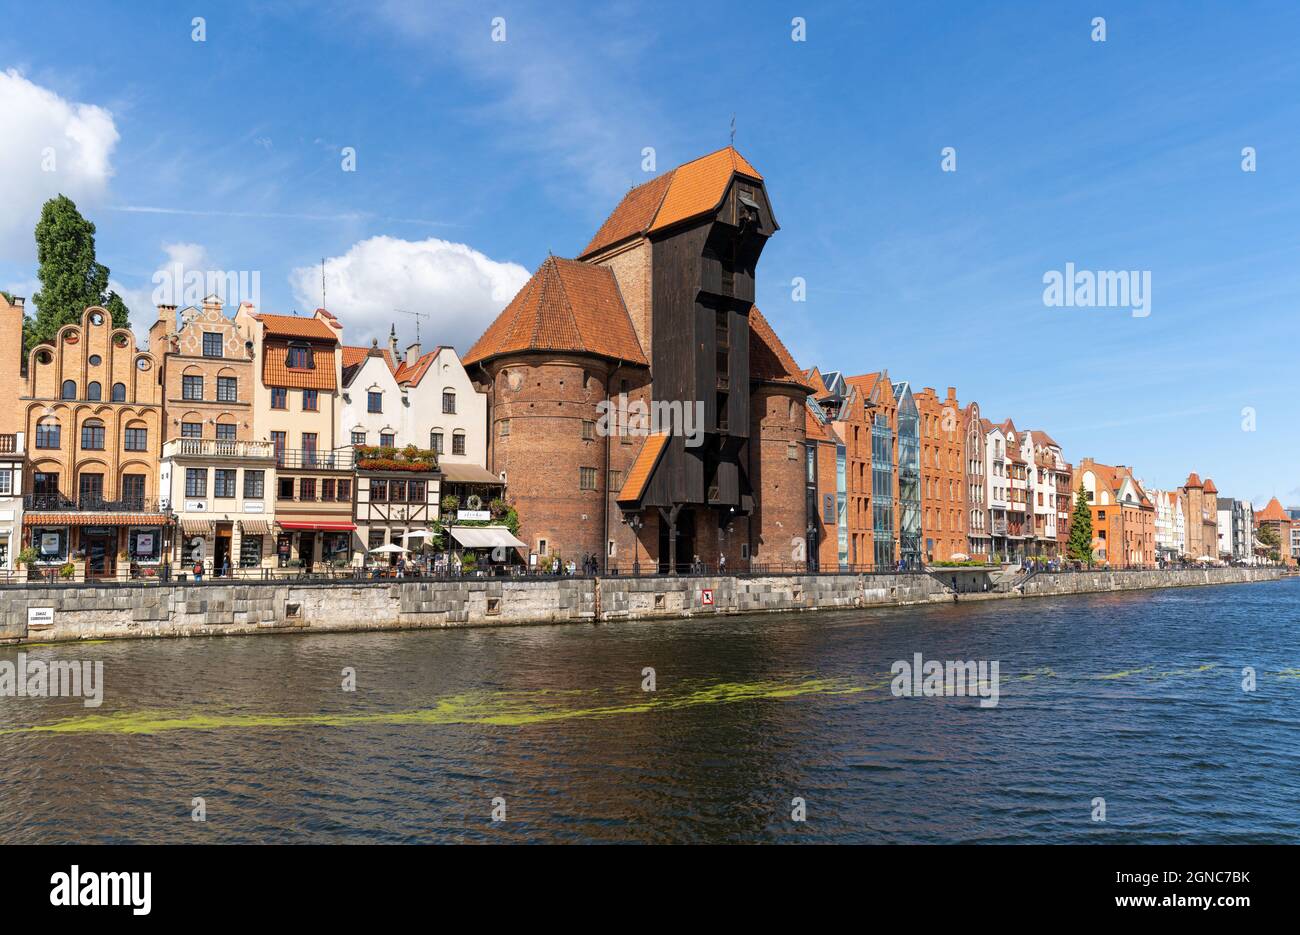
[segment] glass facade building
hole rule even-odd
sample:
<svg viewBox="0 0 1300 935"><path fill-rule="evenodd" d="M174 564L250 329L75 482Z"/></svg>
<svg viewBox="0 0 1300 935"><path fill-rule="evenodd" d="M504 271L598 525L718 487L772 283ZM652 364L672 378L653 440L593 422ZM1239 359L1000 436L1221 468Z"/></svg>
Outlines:
<svg viewBox="0 0 1300 935"><path fill-rule="evenodd" d="M874 567L878 570L889 570L895 566L893 489L894 483L894 441L892 429L887 419L878 417L873 420L871 441L872 455L872 503Z"/></svg>
<svg viewBox="0 0 1300 935"><path fill-rule="evenodd" d="M919 424L919 414L908 383L903 382L893 385L894 393L898 406L898 471L899 479L898 508L900 512L899 535L899 557L907 568L919 568L922 560L921 474Z"/></svg>

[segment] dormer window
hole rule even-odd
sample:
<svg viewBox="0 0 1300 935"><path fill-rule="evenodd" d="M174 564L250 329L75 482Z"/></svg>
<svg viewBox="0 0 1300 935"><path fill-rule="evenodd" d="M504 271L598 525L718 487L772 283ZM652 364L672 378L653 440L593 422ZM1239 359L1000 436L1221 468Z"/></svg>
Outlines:
<svg viewBox="0 0 1300 935"><path fill-rule="evenodd" d="M287 366L292 369L313 369L313 364L311 348L305 345L291 345L288 350L287 362Z"/></svg>

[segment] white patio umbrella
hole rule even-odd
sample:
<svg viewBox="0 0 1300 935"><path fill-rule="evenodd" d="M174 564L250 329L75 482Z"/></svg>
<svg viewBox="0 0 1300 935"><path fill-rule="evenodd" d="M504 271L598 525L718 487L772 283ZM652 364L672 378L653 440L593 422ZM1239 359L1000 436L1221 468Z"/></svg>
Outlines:
<svg viewBox="0 0 1300 935"><path fill-rule="evenodd" d="M405 535L406 539L415 538L431 538L435 535L430 529L416 529L407 531Z"/></svg>
<svg viewBox="0 0 1300 935"><path fill-rule="evenodd" d="M404 553L410 550L394 544L387 544L369 550L369 554L381 554Z"/></svg>

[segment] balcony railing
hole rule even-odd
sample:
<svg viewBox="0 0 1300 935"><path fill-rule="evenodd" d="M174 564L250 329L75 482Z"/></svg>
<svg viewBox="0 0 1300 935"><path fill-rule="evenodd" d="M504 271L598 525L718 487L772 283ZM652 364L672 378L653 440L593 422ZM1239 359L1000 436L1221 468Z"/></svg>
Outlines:
<svg viewBox="0 0 1300 935"><path fill-rule="evenodd" d="M75 500L60 493L50 494L29 494L24 496L24 512L161 512L159 502L155 499L129 496L114 500L92 495L80 497Z"/></svg>
<svg viewBox="0 0 1300 935"><path fill-rule="evenodd" d="M251 459L265 458L269 459L275 456L274 444L268 441L244 441L209 439L183 438L167 442L164 446L164 457L176 456Z"/></svg>
<svg viewBox="0 0 1300 935"><path fill-rule="evenodd" d="M307 449L281 449L273 452L278 467L289 469L349 471L353 469L355 452L352 446L328 451L318 451Z"/></svg>
<svg viewBox="0 0 1300 935"><path fill-rule="evenodd" d="M23 448L22 440L24 436L20 433L9 433L5 434L0 434L0 454L21 453Z"/></svg>

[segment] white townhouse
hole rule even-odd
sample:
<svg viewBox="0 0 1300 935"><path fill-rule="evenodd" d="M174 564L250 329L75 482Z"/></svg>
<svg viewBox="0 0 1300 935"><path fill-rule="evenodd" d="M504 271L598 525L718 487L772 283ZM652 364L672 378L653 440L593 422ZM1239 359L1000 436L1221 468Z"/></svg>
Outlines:
<svg viewBox="0 0 1300 935"><path fill-rule="evenodd" d="M425 354L417 343L398 353L396 335L390 332L388 347L343 347L343 399L339 437L350 445L402 449L409 446L436 453L437 469L393 464L380 457L362 457L357 461L356 548L363 553L385 545L414 546L442 519L485 521L489 502L503 495L503 485L497 476L486 470L487 396L475 389L454 348L440 346ZM457 497L457 515L443 518L440 503L449 494ZM458 536L452 527L454 538L483 538L484 534Z"/></svg>
<svg viewBox="0 0 1300 935"><path fill-rule="evenodd" d="M1182 495L1178 490L1169 491L1146 488L1155 506L1155 546L1157 558L1167 561L1176 561L1187 553L1186 520Z"/></svg>
<svg viewBox="0 0 1300 935"><path fill-rule="evenodd" d="M1000 556L1005 560L1010 554L1008 535L1008 511L1010 503L1010 472L1007 457L1006 435L1001 427L984 418L981 423L985 436L986 509L989 517L989 532L992 544L991 559L995 560Z"/></svg>
<svg viewBox="0 0 1300 935"><path fill-rule="evenodd" d="M25 433L14 433L0 434L0 571L11 571L15 569L22 542L23 491L23 469L25 457Z"/></svg>

